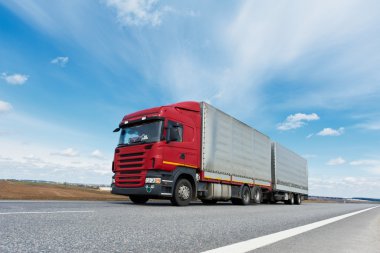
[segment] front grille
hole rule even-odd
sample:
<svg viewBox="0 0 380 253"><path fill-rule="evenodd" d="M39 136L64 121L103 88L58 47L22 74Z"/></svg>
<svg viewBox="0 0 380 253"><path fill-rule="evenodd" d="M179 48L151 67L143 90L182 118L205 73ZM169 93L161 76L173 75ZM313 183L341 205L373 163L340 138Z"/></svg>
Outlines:
<svg viewBox="0 0 380 253"><path fill-rule="evenodd" d="M120 174L122 175L125 174L138 174L142 172L139 170L129 170L127 171L120 171L119 175Z"/></svg>
<svg viewBox="0 0 380 253"><path fill-rule="evenodd" d="M136 153L133 153L121 154L120 157L128 157L143 156L144 154L144 152L140 152Z"/></svg>
<svg viewBox="0 0 380 253"><path fill-rule="evenodd" d="M133 159L126 159L120 160L121 163L134 162L142 162L143 160L143 158L137 158Z"/></svg>
<svg viewBox="0 0 380 253"><path fill-rule="evenodd" d="M121 187L142 187L145 183L145 179L147 171L144 168L145 156L145 152L136 152L132 153L116 154L115 173L115 182L116 186Z"/></svg>
<svg viewBox="0 0 380 253"><path fill-rule="evenodd" d="M120 168L135 168L142 167L142 164L128 164L124 165L120 165Z"/></svg>

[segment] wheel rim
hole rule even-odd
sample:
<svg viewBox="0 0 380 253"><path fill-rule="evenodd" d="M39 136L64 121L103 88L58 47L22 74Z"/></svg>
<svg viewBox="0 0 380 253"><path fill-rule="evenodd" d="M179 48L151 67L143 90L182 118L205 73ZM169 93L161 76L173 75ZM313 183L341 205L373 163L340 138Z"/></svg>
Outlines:
<svg viewBox="0 0 380 253"><path fill-rule="evenodd" d="M256 195L255 196L256 202L259 202L260 198L260 194L259 191L256 191Z"/></svg>
<svg viewBox="0 0 380 253"><path fill-rule="evenodd" d="M180 186L178 192L179 194L179 198L183 200L185 200L189 199L190 193L190 188L185 185L181 185L183 186Z"/></svg>
<svg viewBox="0 0 380 253"><path fill-rule="evenodd" d="M246 190L244 193L244 201L247 202L249 201L249 191Z"/></svg>

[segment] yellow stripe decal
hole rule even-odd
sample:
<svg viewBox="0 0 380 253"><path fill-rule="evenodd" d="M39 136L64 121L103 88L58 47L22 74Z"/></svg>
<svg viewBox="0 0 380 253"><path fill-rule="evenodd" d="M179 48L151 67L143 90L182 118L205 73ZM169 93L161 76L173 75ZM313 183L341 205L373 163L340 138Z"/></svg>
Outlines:
<svg viewBox="0 0 380 253"><path fill-rule="evenodd" d="M206 177L206 176L203 178L208 179L218 180L225 181L229 181L231 180L221 179L223 178L218 178Z"/></svg>
<svg viewBox="0 0 380 253"><path fill-rule="evenodd" d="M193 168L197 168L197 166L191 165L180 163L171 162L167 161L163 161L163 164L174 165L179 166L183 166Z"/></svg>

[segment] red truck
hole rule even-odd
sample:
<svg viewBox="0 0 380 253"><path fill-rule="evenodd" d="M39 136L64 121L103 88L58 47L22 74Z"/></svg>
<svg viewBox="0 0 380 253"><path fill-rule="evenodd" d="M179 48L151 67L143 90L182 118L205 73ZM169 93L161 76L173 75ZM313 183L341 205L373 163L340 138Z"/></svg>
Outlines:
<svg viewBox="0 0 380 253"><path fill-rule="evenodd" d="M288 204L299 204L308 195L308 182L307 161L295 153L272 141L264 134L204 102L181 102L174 104L147 109L125 115L114 132L121 132L118 145L115 152L112 170L114 174L112 180L112 193L129 196L131 201L138 204L146 203L150 199L168 199L175 205L184 206L197 198L206 204L214 204L218 201L230 201L234 204L246 205L250 203L272 202L283 201Z"/></svg>

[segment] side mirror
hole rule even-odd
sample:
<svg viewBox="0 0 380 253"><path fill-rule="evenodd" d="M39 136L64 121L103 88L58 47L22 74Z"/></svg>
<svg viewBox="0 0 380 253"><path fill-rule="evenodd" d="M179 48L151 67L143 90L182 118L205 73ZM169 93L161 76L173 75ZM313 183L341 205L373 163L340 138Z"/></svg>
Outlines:
<svg viewBox="0 0 380 253"><path fill-rule="evenodd" d="M119 132L120 130L119 126L118 128L114 129L113 132Z"/></svg>

